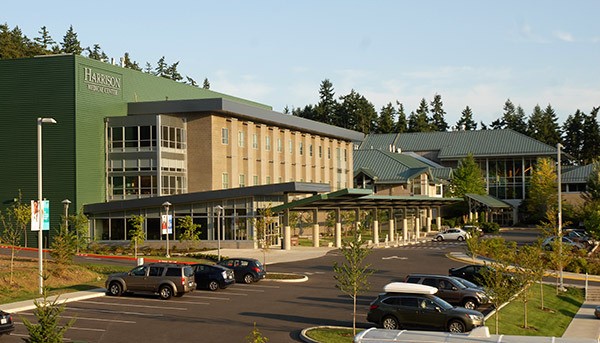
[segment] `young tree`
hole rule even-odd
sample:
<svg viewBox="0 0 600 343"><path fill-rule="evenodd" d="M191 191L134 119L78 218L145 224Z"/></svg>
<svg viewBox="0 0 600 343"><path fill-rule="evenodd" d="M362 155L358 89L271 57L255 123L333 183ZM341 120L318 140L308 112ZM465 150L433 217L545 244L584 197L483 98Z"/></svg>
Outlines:
<svg viewBox="0 0 600 343"><path fill-rule="evenodd" d="M541 261L542 252L539 246L532 246L526 245L517 250L513 265L515 268L513 269L518 280L519 280L519 284L523 285L523 288L519 294L519 297L523 303L523 309L524 313L523 320L523 326L526 330L529 328L528 323L528 303L530 296L530 288L533 283L537 281L538 276L533 269L540 266L539 261Z"/></svg>
<svg viewBox="0 0 600 343"><path fill-rule="evenodd" d="M272 226L275 221L273 216L272 207L270 203L267 207L258 210L258 217L256 220L256 225L255 225L257 232L256 231L257 236L256 238L260 246L260 248L263 252L263 265L266 271L266 254L269 249L270 245L268 241L267 236Z"/></svg>
<svg viewBox="0 0 600 343"><path fill-rule="evenodd" d="M500 314L501 305L509 301L519 288L518 282L510 278L511 272L508 267L508 264L501 263L497 261L495 261L490 264L490 268L483 269L481 276L483 281L485 291L489 296L492 304L496 310L494 315L495 317L495 334L499 334Z"/></svg>
<svg viewBox="0 0 600 343"><path fill-rule="evenodd" d="M58 234L54 236L54 238L51 244L51 248L50 255L58 265L63 267L72 263L73 261L73 256L75 255L76 251L77 242L74 234L70 232L64 223L64 216L62 216L61 224L58 231Z"/></svg>
<svg viewBox="0 0 600 343"><path fill-rule="evenodd" d="M29 333L29 337L22 339L28 343L62 343L64 334L75 323L75 319L70 320L62 326L60 324L60 315L65 311L66 303L58 303L58 295L52 302L48 298L48 288L43 286L42 300L34 300L35 309L34 314L37 320L37 324L34 324L25 318L22 318L23 322Z"/></svg>
<svg viewBox="0 0 600 343"><path fill-rule="evenodd" d="M144 215L132 215L129 219L129 224L133 227L128 233L128 237L129 235L131 241L130 245L134 245L134 256L137 260L137 252L139 244L143 243L146 237L143 227L145 219Z"/></svg>
<svg viewBox="0 0 600 343"><path fill-rule="evenodd" d="M246 337L246 342L249 343L266 343L270 340L267 337L263 336L263 335L256 326L256 322L254 322L254 324L252 332L247 336Z"/></svg>
<svg viewBox="0 0 600 343"><path fill-rule="evenodd" d="M201 224L195 224L191 216L188 215L181 218L178 218L177 221L178 226L182 231L179 236L179 241L182 242L185 240L190 241L198 241L199 239Z"/></svg>
<svg viewBox="0 0 600 343"><path fill-rule="evenodd" d="M343 240L342 246L340 250L344 258L344 262L340 265L336 262L333 268L335 274L334 277L337 281L336 287L353 299L353 335L356 335L356 303L358 295L369 290L368 278L374 271L370 269L370 265L365 265L364 261L371 251L371 249L361 244L360 237L360 229L356 229L348 240Z"/></svg>
<svg viewBox="0 0 600 343"><path fill-rule="evenodd" d="M551 209L557 207L557 178L553 159L547 158L539 158L534 168L530 181L530 186L528 195L524 205L527 212L534 221L538 222L544 219L544 215Z"/></svg>
<svg viewBox="0 0 600 343"><path fill-rule="evenodd" d="M16 253L16 249L20 242L23 231L19 222L19 213L23 205L20 201L14 203L9 207L5 209L4 213L0 213L0 222L2 225L2 230L0 238L0 242L10 245L11 252L10 265L10 272L9 283L11 286L13 282L14 266L14 261Z"/></svg>
<svg viewBox="0 0 600 343"><path fill-rule="evenodd" d="M449 196L454 197L463 197L468 193L480 194L482 195L486 193L485 183L481 169L475 161L473 154L469 153L460 163L454 172L452 180L450 181Z"/></svg>
<svg viewBox="0 0 600 343"><path fill-rule="evenodd" d="M83 212L83 208L75 215L68 216L68 222L70 227L74 229L75 240L76 244L76 254L83 250L87 249L89 242L89 221L87 217Z"/></svg>

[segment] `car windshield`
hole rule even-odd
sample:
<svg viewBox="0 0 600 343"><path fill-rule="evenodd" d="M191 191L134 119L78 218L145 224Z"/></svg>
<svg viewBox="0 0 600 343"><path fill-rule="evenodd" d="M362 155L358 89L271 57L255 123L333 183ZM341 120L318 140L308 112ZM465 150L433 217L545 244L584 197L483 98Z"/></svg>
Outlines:
<svg viewBox="0 0 600 343"><path fill-rule="evenodd" d="M453 308L453 306L444 300L440 298L436 297L437 298L432 299L436 304L438 306L442 309L444 310L448 310Z"/></svg>
<svg viewBox="0 0 600 343"><path fill-rule="evenodd" d="M479 286L469 281L462 278L455 277L457 278L454 279L461 283L465 286L469 288L479 288Z"/></svg>
<svg viewBox="0 0 600 343"><path fill-rule="evenodd" d="M453 278L454 282L455 280L455 285L460 289L464 289L469 287L471 286L467 286L464 282L465 280L458 278Z"/></svg>

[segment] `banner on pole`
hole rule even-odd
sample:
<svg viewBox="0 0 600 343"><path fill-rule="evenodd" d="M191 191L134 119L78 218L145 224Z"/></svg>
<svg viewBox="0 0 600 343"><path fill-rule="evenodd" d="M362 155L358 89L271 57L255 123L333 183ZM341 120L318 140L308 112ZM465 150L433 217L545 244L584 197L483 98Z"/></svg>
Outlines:
<svg viewBox="0 0 600 343"><path fill-rule="evenodd" d="M49 204L49 200L43 200L40 202L33 200L31 202L31 231L39 231L41 223L42 230L48 231L50 227L49 217L50 218Z"/></svg>

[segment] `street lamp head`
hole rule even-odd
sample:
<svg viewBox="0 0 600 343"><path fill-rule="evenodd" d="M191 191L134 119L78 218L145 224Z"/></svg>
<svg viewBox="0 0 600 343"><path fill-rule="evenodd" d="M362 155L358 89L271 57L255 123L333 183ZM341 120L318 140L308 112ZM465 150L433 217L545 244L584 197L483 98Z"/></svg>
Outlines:
<svg viewBox="0 0 600 343"><path fill-rule="evenodd" d="M168 212L169 208L172 204L170 202L166 201L161 205L166 209L164 210Z"/></svg>
<svg viewBox="0 0 600 343"><path fill-rule="evenodd" d="M63 205L67 205L71 204L71 201L67 199L64 199L62 202Z"/></svg>
<svg viewBox="0 0 600 343"><path fill-rule="evenodd" d="M219 213L224 210L224 207L220 205L218 205L215 207Z"/></svg>
<svg viewBox="0 0 600 343"><path fill-rule="evenodd" d="M40 123L44 123L55 124L58 122L53 118L38 118L38 122Z"/></svg>

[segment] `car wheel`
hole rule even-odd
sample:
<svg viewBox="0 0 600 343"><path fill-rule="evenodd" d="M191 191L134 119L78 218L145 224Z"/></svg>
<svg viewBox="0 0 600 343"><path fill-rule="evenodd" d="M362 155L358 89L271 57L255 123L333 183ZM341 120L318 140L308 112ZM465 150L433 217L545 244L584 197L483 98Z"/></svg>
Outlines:
<svg viewBox="0 0 600 343"><path fill-rule="evenodd" d="M466 239L462 236L458 236L457 240L459 241L463 241Z"/></svg>
<svg viewBox="0 0 600 343"><path fill-rule="evenodd" d="M254 282L254 276L253 278L252 274L246 274L243 279L244 283L248 284L252 284L250 283Z"/></svg>
<svg viewBox="0 0 600 343"><path fill-rule="evenodd" d="M382 323L382 327L385 329L392 330L396 330L400 329L400 326L398 321L395 317L391 316L387 316L383 318Z"/></svg>
<svg viewBox="0 0 600 343"><path fill-rule="evenodd" d="M448 325L448 331L452 333L461 333L465 332L465 325L462 321L458 320L452 320Z"/></svg>
<svg viewBox="0 0 600 343"><path fill-rule="evenodd" d="M211 280L208 285L208 289L211 291L217 291L219 289L219 285L217 281Z"/></svg>
<svg viewBox="0 0 600 343"><path fill-rule="evenodd" d="M120 283L115 281L113 282L111 282L109 286L108 293L112 296L118 296L122 295L123 291L123 289Z"/></svg>
<svg viewBox="0 0 600 343"><path fill-rule="evenodd" d="M439 241L437 242L443 241L443 237L441 236L437 236L436 238L435 236L435 241Z"/></svg>
<svg viewBox="0 0 600 343"><path fill-rule="evenodd" d="M465 299L463 303L463 307L467 309L473 310L476 309L477 305L477 303L474 299L468 298L470 299Z"/></svg>
<svg viewBox="0 0 600 343"><path fill-rule="evenodd" d="M171 287L167 285L162 285L159 290L159 294L161 299L166 300L170 299L173 294L172 288Z"/></svg>

